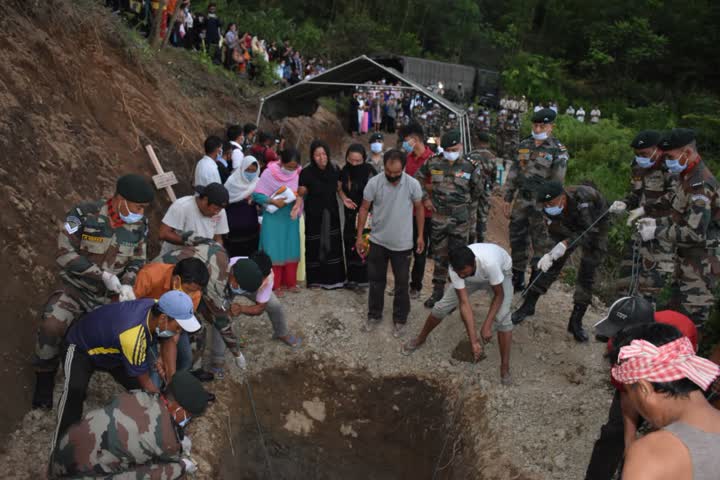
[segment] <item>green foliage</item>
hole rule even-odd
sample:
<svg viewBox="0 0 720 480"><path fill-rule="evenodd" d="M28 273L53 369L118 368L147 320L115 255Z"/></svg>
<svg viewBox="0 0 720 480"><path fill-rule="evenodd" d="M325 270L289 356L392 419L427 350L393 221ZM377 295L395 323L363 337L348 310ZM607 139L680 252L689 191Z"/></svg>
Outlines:
<svg viewBox="0 0 720 480"><path fill-rule="evenodd" d="M552 58L523 52L519 52L509 59L508 63L502 73L503 86L507 93L514 95L525 95L529 98L558 99L562 97L562 79L567 75L564 71L562 61Z"/></svg>
<svg viewBox="0 0 720 480"><path fill-rule="evenodd" d="M275 73L275 65L268 62L261 56L257 56L252 59L254 70L253 82L260 86L266 86L271 85L278 80L277 76Z"/></svg>

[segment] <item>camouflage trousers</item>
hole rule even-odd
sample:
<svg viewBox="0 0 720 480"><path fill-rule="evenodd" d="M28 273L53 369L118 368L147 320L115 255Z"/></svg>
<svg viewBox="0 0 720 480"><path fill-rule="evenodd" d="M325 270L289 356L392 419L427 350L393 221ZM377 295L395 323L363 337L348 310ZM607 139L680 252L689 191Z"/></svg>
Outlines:
<svg viewBox="0 0 720 480"><path fill-rule="evenodd" d="M720 262L717 256L710 254L703 249L688 249L678 248L678 254L675 269L674 278L677 284L671 304L687 314L699 328L706 322L714 302L713 291L716 284L716 279L720 272Z"/></svg>
<svg viewBox="0 0 720 480"><path fill-rule="evenodd" d="M99 478L111 478L114 480L172 480L187 478L185 474L184 465L178 462L171 463L160 463L136 466L122 473L114 473L110 474L106 477L99 477L95 475L91 476L84 476L72 477L77 480L96 480Z"/></svg>
<svg viewBox="0 0 720 480"><path fill-rule="evenodd" d="M636 267L637 281L637 291L647 298L656 298L659 292L665 287L667 280L674 274L675 266L675 249L672 243L656 240L648 242L641 242L636 239L631 239L626 249L627 254L621 263L621 277L632 277L634 261L638 262Z"/></svg>
<svg viewBox="0 0 720 480"><path fill-rule="evenodd" d="M484 202L480 208L476 210L474 208L469 222L470 228L468 244L481 243L485 241L485 233L487 229L487 222L489 211L489 202ZM474 231L472 231L472 226L475 225Z"/></svg>
<svg viewBox="0 0 720 480"><path fill-rule="evenodd" d="M530 265L534 268L541 255L550 247L544 239L546 238L546 228L543 222L542 213L530 193L518 192L514 202L510 219L509 232L513 269L524 273L527 267L529 255L529 247L532 246L533 254Z"/></svg>
<svg viewBox="0 0 720 480"><path fill-rule="evenodd" d="M53 292L45 306L42 313L38 330L35 351L34 366L37 371L53 371L57 369L62 341L69 326L82 315L110 302L109 298L91 296L73 287L65 285L61 290Z"/></svg>
<svg viewBox="0 0 720 480"><path fill-rule="evenodd" d="M448 276L449 252L451 250L467 246L470 234L471 224L469 220L461 220L449 215L443 215L439 213L433 213L432 220L431 243L433 247L433 253L434 267L432 281L434 291L444 291L445 282Z"/></svg>
<svg viewBox="0 0 720 480"><path fill-rule="evenodd" d="M577 273L573 300L575 305L591 305L596 271L607 253L607 225L599 235L588 239L581 248L581 256L579 269ZM577 247L566 250L565 255L554 262L551 268L546 273L541 273L531 289L543 295L558 278L565 264Z"/></svg>

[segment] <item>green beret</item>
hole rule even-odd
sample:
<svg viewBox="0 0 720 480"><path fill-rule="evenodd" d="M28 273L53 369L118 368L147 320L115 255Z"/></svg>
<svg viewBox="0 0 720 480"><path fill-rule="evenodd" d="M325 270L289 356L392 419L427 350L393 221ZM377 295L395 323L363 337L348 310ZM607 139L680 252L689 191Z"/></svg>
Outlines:
<svg viewBox="0 0 720 480"><path fill-rule="evenodd" d="M461 143L461 135L459 130L453 129L443 134L441 138L441 147L444 149L454 146Z"/></svg>
<svg viewBox="0 0 720 480"><path fill-rule="evenodd" d="M539 183L536 187L537 200L541 202L547 202L552 200L556 198L563 193L564 189L562 183L552 180Z"/></svg>
<svg viewBox="0 0 720 480"><path fill-rule="evenodd" d="M203 387L198 379L187 370L178 370L173 376L170 383L167 388L173 397L182 407L193 415L199 415L203 413L207 406L209 398L209 394Z"/></svg>
<svg viewBox="0 0 720 480"><path fill-rule="evenodd" d="M695 140L695 133L693 129L677 128L663 134L658 146L663 150L672 150L683 147L691 143Z"/></svg>
<svg viewBox="0 0 720 480"><path fill-rule="evenodd" d="M635 149L642 149L652 147L657 145L660 141L662 136L660 132L653 130L646 130L640 132L631 142L630 146Z"/></svg>
<svg viewBox="0 0 720 480"><path fill-rule="evenodd" d="M547 108L539 110L533 114L532 119L532 123L541 123L548 124L553 123L557 115L554 110Z"/></svg>
<svg viewBox="0 0 720 480"><path fill-rule="evenodd" d="M480 132L477 136L478 142L483 143L489 143L490 141L490 137L488 133L483 131L484 132Z"/></svg>
<svg viewBox="0 0 720 480"><path fill-rule="evenodd" d="M151 184L143 176L135 174L128 174L119 178L116 185L116 193L122 196L125 200L136 203L150 203L154 197L154 190Z"/></svg>
<svg viewBox="0 0 720 480"><path fill-rule="evenodd" d="M239 288L247 292L254 292L258 290L263 280L263 276L259 268L255 262L249 259L240 259L232 266L233 275L238 283Z"/></svg>

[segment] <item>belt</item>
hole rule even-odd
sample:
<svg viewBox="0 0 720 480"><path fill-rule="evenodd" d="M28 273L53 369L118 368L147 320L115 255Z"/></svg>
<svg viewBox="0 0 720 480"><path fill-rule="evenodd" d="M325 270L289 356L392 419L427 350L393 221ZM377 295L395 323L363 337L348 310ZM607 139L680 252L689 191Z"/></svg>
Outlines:
<svg viewBox="0 0 720 480"><path fill-rule="evenodd" d="M677 250L678 255L682 257L689 258L700 259L712 254L708 248L704 247L678 247Z"/></svg>

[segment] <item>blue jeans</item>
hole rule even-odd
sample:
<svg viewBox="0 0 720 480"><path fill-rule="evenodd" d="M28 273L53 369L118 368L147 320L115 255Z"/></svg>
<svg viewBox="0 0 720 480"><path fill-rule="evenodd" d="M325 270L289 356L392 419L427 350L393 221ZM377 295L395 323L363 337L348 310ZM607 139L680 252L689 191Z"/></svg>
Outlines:
<svg viewBox="0 0 720 480"><path fill-rule="evenodd" d="M179 337L177 344L176 371L186 370L190 370L192 366L192 352L188 332L182 332ZM161 390L163 386L163 382L157 371L155 364L158 357L158 343L154 343L147 348L150 352L149 359L151 364L150 377L152 382Z"/></svg>

